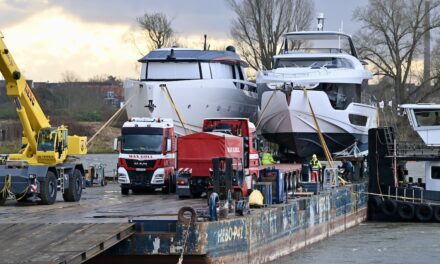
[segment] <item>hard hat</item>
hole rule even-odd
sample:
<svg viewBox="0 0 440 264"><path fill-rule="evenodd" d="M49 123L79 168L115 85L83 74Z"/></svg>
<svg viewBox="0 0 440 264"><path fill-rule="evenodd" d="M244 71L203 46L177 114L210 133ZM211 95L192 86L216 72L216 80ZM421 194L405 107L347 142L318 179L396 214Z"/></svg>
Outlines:
<svg viewBox="0 0 440 264"><path fill-rule="evenodd" d="M313 154L312 157L314 159L318 158L317 157L316 154Z"/></svg>
<svg viewBox="0 0 440 264"><path fill-rule="evenodd" d="M253 190L249 197L249 205L254 206L263 206L263 202L264 198L262 194L259 190Z"/></svg>

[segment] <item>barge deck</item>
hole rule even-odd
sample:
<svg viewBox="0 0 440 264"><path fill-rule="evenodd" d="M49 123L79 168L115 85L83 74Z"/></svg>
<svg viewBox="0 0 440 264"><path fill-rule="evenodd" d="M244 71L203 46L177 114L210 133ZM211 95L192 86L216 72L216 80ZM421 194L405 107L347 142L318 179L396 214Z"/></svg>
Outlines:
<svg viewBox="0 0 440 264"><path fill-rule="evenodd" d="M180 200L174 195L153 194L121 196L118 184L110 184L103 188L93 188L85 189L81 201L77 203L65 203L60 196L56 204L45 206L36 206L8 201L0 213L1 245L8 245L0 247L0 257L3 263L15 263L19 260L24 263L117 263L111 261L136 260L142 261L153 259L173 263L179 257L181 248L185 248L184 261L194 260L212 263L263 263L271 261L358 224L366 219L366 201L367 183L361 183L335 188L310 197L289 199L288 203L272 205L261 209L252 209L250 213L243 217L233 216L216 222L200 221L190 226L178 221L177 212L181 207L206 208L206 199L190 199Z"/></svg>

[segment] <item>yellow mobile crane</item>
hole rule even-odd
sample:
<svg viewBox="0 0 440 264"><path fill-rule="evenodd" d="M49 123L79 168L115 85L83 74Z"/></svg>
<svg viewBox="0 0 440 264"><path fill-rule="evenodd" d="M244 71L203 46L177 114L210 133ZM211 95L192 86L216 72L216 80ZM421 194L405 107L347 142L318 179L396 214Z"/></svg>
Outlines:
<svg viewBox="0 0 440 264"><path fill-rule="evenodd" d="M19 201L23 201L31 197L39 197L42 204L51 204L55 202L58 189L63 193L63 199L68 202L79 201L82 193L84 168L76 156L87 154L86 137L75 136L69 136L67 127L62 125L58 127L51 127L50 123L41 108L3 40L3 36L0 32L0 70L6 82L6 94L13 99L23 130L21 150L15 154L10 154L0 167L0 205L4 204L8 197L15 197Z"/></svg>

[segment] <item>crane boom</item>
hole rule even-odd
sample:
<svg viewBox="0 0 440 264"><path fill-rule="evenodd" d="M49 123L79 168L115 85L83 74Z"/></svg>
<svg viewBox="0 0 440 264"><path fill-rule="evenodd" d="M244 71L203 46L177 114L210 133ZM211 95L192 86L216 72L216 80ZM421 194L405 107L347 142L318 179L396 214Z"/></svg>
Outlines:
<svg viewBox="0 0 440 264"><path fill-rule="evenodd" d="M13 99L23 130L22 140L23 146L17 154L10 154L5 162L0 163L0 205L4 204L10 195L24 199L32 197L32 199L40 198L42 204L51 204L55 202L58 190L62 191L64 200L70 202L80 200L83 186L84 168L82 164L75 159L67 159L72 155L82 155L87 153L86 143L88 138L74 135L69 137L67 128L63 125L56 127L51 127L49 120L44 113L27 83L21 73L3 39L3 35L0 32L0 72L5 77L7 95Z"/></svg>
<svg viewBox="0 0 440 264"><path fill-rule="evenodd" d="M26 80L20 71L4 41L4 36L0 33L0 73L5 77L7 95L12 98L15 104L18 115L23 128L23 136L22 140L24 147L18 154L10 154L9 160L24 160L32 164L54 164L62 162L66 159L68 154L74 155L77 154L86 154L87 150L85 145L86 137L68 136L67 128L63 126L57 127L51 127L49 120L44 113L34 95Z"/></svg>
<svg viewBox="0 0 440 264"><path fill-rule="evenodd" d="M42 128L50 127L49 121L37 101L34 95L20 71L3 40L3 36L0 34L0 71L4 77L6 82L6 89L8 97L12 97L15 103L17 112L19 116L28 145L23 154L28 157L36 151L36 139L38 131Z"/></svg>

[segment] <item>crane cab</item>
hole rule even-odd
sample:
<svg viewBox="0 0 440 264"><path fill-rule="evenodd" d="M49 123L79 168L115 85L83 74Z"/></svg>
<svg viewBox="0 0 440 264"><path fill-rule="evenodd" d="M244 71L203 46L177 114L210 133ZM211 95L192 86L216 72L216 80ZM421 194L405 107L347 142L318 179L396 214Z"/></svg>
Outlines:
<svg viewBox="0 0 440 264"><path fill-rule="evenodd" d="M38 134L37 145L37 149L36 154L38 162L44 164L50 164L63 162L66 158L67 154L68 138L68 132L67 127L61 126L59 127L52 127L44 128L40 129Z"/></svg>

